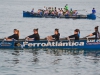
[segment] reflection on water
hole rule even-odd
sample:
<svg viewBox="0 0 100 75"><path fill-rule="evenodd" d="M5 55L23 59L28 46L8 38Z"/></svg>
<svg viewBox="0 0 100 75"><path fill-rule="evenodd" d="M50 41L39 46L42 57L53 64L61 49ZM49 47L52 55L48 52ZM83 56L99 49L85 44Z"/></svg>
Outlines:
<svg viewBox="0 0 100 75"><path fill-rule="evenodd" d="M0 54L1 60L0 65L1 63L0 67L1 75L3 74L6 75L6 74L9 75L28 75L29 72L30 74L31 75L33 74L38 75L44 75L46 73L48 75L63 75L61 74L65 75L67 74L70 75L82 75L86 74L90 75L94 75L95 72L97 74L95 75L99 75L100 73L98 70L100 69L99 67L100 65L100 50L73 50L57 49L35 49L31 50L32 49L28 50L0 50Z"/></svg>
<svg viewBox="0 0 100 75"><path fill-rule="evenodd" d="M39 54L45 53L46 54L52 56L61 56L65 55L63 56L71 55L76 56L73 58L78 58L78 55L82 55L87 57L90 56L94 59L90 59L92 60L99 60L100 56L100 50L73 50L59 49L48 49L42 50L36 49L38 50L34 49L32 50L27 50L23 51L19 50L15 50L12 52L12 56L13 55L17 57L11 60L4 60L7 62L8 61L12 61L16 64L19 63L19 58L18 60L17 56L20 56L20 52L24 52L31 53L33 55L33 59L30 61L33 62L38 63L39 61L39 57L38 59ZM51 63L55 63L54 64L60 61L61 60L63 59L58 59L60 58L56 59ZM98 59L96 59L96 58L97 58Z"/></svg>
<svg viewBox="0 0 100 75"><path fill-rule="evenodd" d="M74 30L77 28L81 30L81 37L83 37L93 32L93 28L98 25L100 24L100 20L98 16L96 20L79 19L75 20L71 19L57 19L33 18L23 18L22 15L23 10L28 11L30 11L33 7L35 10L35 11L40 8L42 9L44 6L51 7L57 7L63 8L66 3L68 4L70 10L71 7L74 10L81 10L85 9L87 11L78 11L80 15L81 14L85 14L85 15L91 12L92 7L96 8L97 12L96 15L99 16L100 14L100 0L54 0L29 0L0 0L0 29L1 31L0 32L1 38L7 37L13 33L12 30L16 28L19 30L20 30L20 38L24 38L29 35L32 34L32 30L35 28L39 28L40 37L43 38L54 33L53 29L58 28L60 31L61 37L69 36L69 35L73 34L73 30ZM40 49L36 50L35 49L31 50L0 50L0 75L100 75L100 54L100 50L94 51L96 50L72 50L48 49Z"/></svg>

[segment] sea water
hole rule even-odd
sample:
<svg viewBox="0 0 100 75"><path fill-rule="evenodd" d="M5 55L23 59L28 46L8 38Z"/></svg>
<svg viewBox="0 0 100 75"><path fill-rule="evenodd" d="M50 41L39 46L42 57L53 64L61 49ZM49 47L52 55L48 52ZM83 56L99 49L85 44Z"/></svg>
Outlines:
<svg viewBox="0 0 100 75"><path fill-rule="evenodd" d="M35 28L39 28L39 33L41 38L45 38L46 36L54 34L54 29L57 28L59 29L61 36L60 35L61 38L66 37L73 34L75 29L77 28L80 29L81 34L81 38L93 32L94 32L94 27L96 26L100 26L100 0L0 0L0 38L3 38L13 34L13 29L15 29L15 28L20 30L20 38L24 38L29 35L32 34L33 34L33 29ZM0 53L0 75L100 75L100 50L77 50L73 50L51 49L41 49L35 50L37 49L23 50L7 50L9 49L3 50L1 48ZM69 7L69 9L71 8L74 10L78 10L78 13L81 14L87 15L87 14L91 13L92 8L94 7L96 10L97 19L95 20L81 19L61 19L55 18L57 19L47 18L23 18L23 11L31 11L33 7L34 8L36 13L39 8L42 9L43 9L44 6L48 7L52 7L63 8L67 3Z"/></svg>

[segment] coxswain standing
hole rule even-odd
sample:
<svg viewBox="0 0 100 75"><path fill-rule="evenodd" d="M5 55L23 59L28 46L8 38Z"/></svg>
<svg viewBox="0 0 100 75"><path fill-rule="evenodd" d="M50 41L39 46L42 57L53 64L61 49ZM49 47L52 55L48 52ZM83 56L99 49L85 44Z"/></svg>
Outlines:
<svg viewBox="0 0 100 75"><path fill-rule="evenodd" d="M39 37L38 29L34 29L33 32L35 33L31 35L26 37L26 40L30 41L34 41L32 40L36 41L40 40L40 35Z"/></svg>
<svg viewBox="0 0 100 75"><path fill-rule="evenodd" d="M95 8L92 9L92 14L95 14L96 12Z"/></svg>
<svg viewBox="0 0 100 75"><path fill-rule="evenodd" d="M68 4L65 5L65 10L68 10Z"/></svg>

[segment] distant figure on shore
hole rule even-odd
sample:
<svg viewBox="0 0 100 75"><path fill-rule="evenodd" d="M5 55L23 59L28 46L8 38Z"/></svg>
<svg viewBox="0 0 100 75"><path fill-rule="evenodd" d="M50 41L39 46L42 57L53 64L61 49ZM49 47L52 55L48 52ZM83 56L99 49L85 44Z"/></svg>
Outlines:
<svg viewBox="0 0 100 75"><path fill-rule="evenodd" d="M92 14L95 14L96 12L95 8L92 9Z"/></svg>

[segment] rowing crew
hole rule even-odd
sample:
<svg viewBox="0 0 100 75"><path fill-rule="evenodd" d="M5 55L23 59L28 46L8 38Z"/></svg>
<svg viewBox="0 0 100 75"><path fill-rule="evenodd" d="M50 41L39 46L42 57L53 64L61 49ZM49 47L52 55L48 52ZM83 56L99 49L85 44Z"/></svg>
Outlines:
<svg viewBox="0 0 100 75"><path fill-rule="evenodd" d="M34 41L32 40L36 41L40 40L40 35L39 37L38 29L34 29L33 32L33 34L26 37L25 39L28 41ZM53 41L51 40L59 41L60 37L59 29L55 29L54 34L54 35L48 36L45 38L49 41ZM14 34L6 38L4 38L8 41L12 41L12 39L19 40L19 30L15 29L14 30ZM75 29L74 32L74 34L67 37L68 40L70 40L70 38L74 38L75 40L79 40L80 34L80 30L79 29ZM87 35L89 36L85 36L87 37L95 35L95 39L100 38L100 34L98 30L98 27L100 26L96 26L95 28L95 32L92 32L94 33Z"/></svg>

